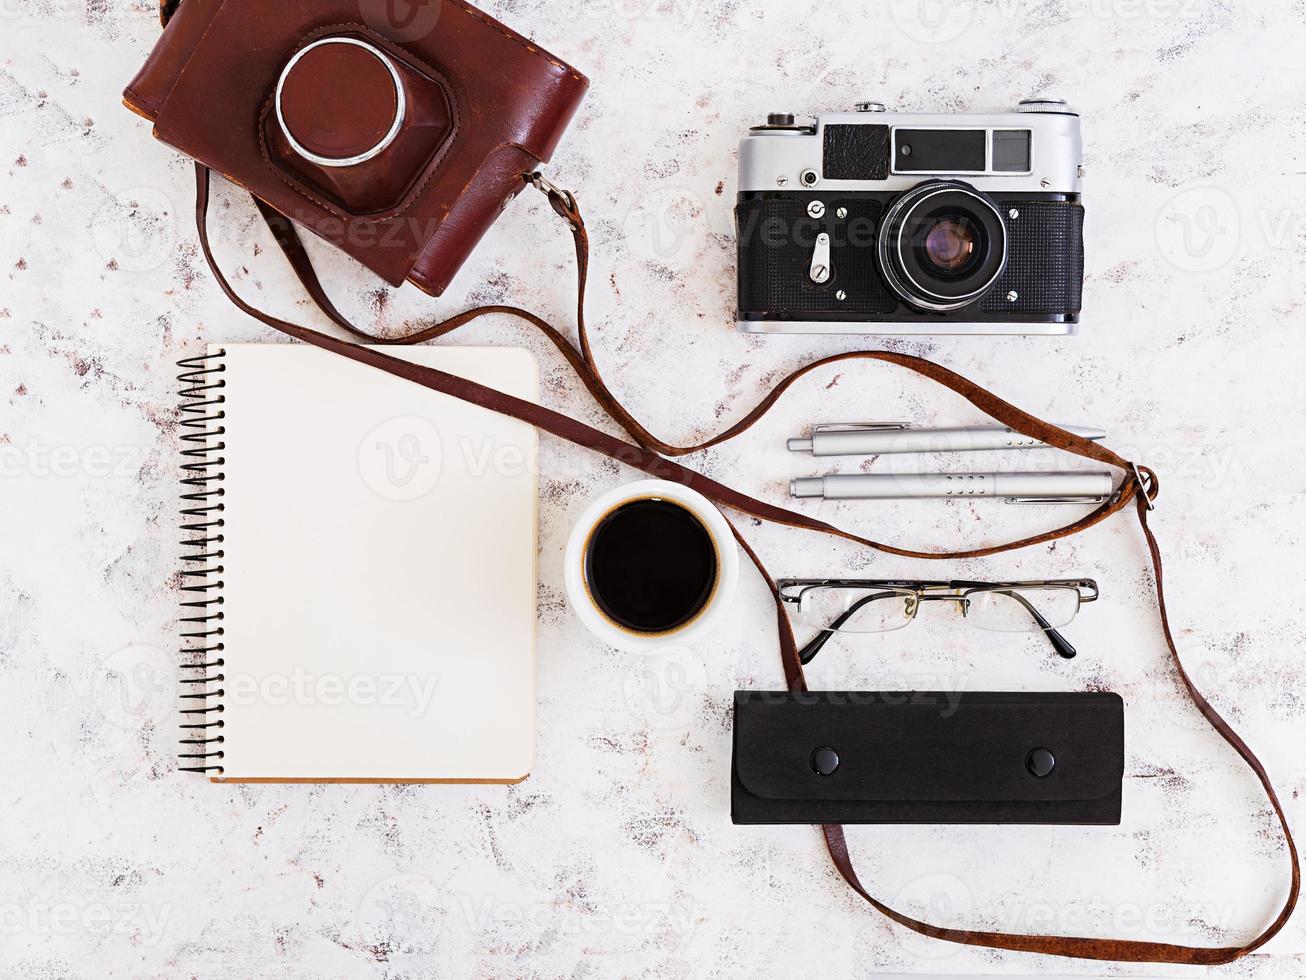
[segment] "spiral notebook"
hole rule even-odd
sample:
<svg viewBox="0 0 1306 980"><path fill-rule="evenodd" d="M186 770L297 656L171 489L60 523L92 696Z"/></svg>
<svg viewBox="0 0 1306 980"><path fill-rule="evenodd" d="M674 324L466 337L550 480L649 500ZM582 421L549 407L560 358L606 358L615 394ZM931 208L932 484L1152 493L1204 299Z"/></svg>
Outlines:
<svg viewBox="0 0 1306 980"><path fill-rule="evenodd" d="M220 782L518 782L532 765L535 722L536 526L536 432L524 424L305 345L226 345L180 363L184 555L182 574L181 767ZM512 348L400 347L389 352L535 401L539 372L530 352Z"/></svg>

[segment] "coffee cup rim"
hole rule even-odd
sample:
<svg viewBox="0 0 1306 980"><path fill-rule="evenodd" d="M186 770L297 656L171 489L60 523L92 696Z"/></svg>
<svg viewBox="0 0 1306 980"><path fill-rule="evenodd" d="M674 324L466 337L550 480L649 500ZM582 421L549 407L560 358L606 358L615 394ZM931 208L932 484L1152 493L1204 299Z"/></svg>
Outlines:
<svg viewBox="0 0 1306 980"><path fill-rule="evenodd" d="M609 489L590 501L574 524L567 543L564 561L564 584L571 608L590 631L610 645L630 652L653 653L672 644L685 644L703 636L718 625L733 598L739 574L738 549L729 524L714 504L699 492L681 484L648 478ZM683 506L701 522L712 539L718 558L718 577L712 596L695 617L678 629L644 636L624 629L607 618L594 603L585 580L585 548L597 523L608 513L627 502L649 498L668 500Z"/></svg>

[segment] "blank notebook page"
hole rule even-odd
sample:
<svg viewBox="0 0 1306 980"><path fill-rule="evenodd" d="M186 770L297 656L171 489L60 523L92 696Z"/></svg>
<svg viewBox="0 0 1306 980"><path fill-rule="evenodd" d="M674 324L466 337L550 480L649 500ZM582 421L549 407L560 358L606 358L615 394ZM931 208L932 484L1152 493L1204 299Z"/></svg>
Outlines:
<svg viewBox="0 0 1306 980"><path fill-rule="evenodd" d="M209 349L225 363L223 583L223 781L518 781L532 766L535 722L536 486L537 436L532 427L306 345L228 345ZM480 382L525 399L538 398L538 367L529 351L503 348L388 347L393 355Z"/></svg>

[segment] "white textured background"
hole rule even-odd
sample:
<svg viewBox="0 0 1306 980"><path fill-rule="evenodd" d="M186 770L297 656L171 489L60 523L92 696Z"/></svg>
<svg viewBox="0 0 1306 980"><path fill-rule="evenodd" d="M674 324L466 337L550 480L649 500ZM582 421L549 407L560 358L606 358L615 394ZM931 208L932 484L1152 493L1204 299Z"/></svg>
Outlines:
<svg viewBox="0 0 1306 980"><path fill-rule="evenodd" d="M639 661L592 641L565 607L559 563L569 524L591 496L632 475L545 438L541 469L539 747L535 774L520 787L220 787L174 772L177 473L173 363L208 341L276 341L226 305L197 255L190 219L191 169L118 102L158 32L150 2L3 0L0 6L0 949L0 974L17 977L842 976L879 972L1078 973L1111 969L919 941L873 913L834 876L813 828L734 828L728 820L729 709L734 689L781 687L770 608L758 577L745 573L730 623L708 643ZM1166 484L1156 517L1183 651L1207 692L1263 758L1299 825L1305 825L1302 541L1305 197L1303 187L1304 4L1207 0L1102 0L750 4L727 0L504 0L489 11L590 74L594 88L549 172L578 191L594 237L593 319L596 354L624 401L661 436L695 441L740 416L780 375L815 356L857 346L847 339L748 339L732 329L734 172L737 138L769 110L828 111L871 97L906 110L994 110L1040 92L1070 99L1085 117L1088 276L1082 335L1067 339L947 339L884 343L937 359L1045 417L1108 426L1114 447L1158 468ZM1287 885L1285 849L1253 779L1185 701L1164 660L1138 528L1125 515L1075 540L997 559L942 567L887 558L791 531L749 530L774 574L1096 575L1104 598L1067 631L1081 655L1067 664L1031 638L973 634L941 607L906 633L827 648L811 673L814 687L1118 690L1129 706L1124 821L1119 828L854 828L848 833L866 883L897 906L949 924L1219 943L1251 936L1279 906ZM477 302L516 302L569 324L571 263L563 227L532 193L512 207L438 305L413 290L386 291L359 268L314 247L344 308L380 330ZM779 503L786 479L812 468L780 447L809 420L981 421L959 400L886 367L858 365L811 378L756 433L690 462ZM895 543L942 546L997 541L1068 515L979 504L810 509ZM221 258L247 296L299 316L286 270L246 198L223 190L218 199ZM545 344L506 320L470 327L458 342L528 344L542 360L548 405L596 421L596 412ZM1267 951L1218 974L1300 977L1306 936L1293 924ZM1199 973L1119 967L1120 974Z"/></svg>

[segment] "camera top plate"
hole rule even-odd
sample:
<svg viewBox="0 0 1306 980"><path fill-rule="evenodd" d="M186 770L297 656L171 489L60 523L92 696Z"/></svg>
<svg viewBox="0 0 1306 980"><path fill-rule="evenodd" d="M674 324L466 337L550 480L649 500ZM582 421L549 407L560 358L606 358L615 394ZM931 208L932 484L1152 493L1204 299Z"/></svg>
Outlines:
<svg viewBox="0 0 1306 980"><path fill-rule="evenodd" d="M754 128L740 141L739 192L804 190L830 193L902 191L930 178L962 177L981 191L1000 193L1022 192L1079 195L1082 183L1082 141L1079 116L1063 103L1042 99L1023 103L1020 111L1003 113L898 113L876 109L807 117L772 114L766 125Z"/></svg>

